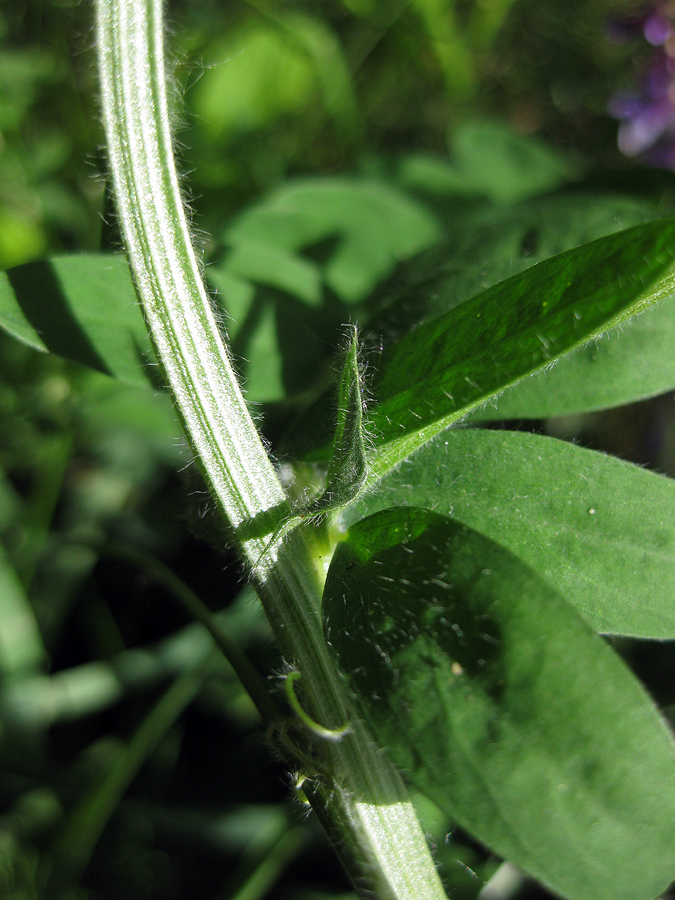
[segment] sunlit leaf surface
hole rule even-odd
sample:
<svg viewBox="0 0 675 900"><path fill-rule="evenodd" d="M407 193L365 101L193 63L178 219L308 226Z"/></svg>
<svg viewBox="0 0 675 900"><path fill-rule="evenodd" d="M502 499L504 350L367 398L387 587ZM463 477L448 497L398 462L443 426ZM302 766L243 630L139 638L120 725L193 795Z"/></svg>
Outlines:
<svg viewBox="0 0 675 900"><path fill-rule="evenodd" d="M667 220L642 225L560 254L498 284L443 315L423 324L384 350L374 391L375 397L371 421L378 445L377 469L382 474L446 426L516 382L668 295L674 286L670 272L675 256L675 223Z"/></svg>
<svg viewBox="0 0 675 900"><path fill-rule="evenodd" d="M37 350L51 352L93 369L129 382L147 385L148 380L143 368L143 360L150 352L149 340L137 301L128 265L122 255L82 254L59 257L24 265L0 274L0 327L13 337Z"/></svg>

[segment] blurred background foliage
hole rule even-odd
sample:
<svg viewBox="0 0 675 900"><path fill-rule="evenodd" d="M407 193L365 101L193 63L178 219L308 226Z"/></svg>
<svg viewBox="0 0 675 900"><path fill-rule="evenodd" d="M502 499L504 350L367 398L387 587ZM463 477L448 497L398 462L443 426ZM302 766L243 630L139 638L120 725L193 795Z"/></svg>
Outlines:
<svg viewBox="0 0 675 900"><path fill-rule="evenodd" d="M282 666L192 464L165 394L125 385L0 337L0 897L117 900L318 898L352 896L332 852L269 752L252 703L184 605L196 593L267 676ZM612 23L639 18L644 6L625 0L175 0L169 4L180 161L208 276L250 393L271 438L296 402L329 382L342 325L378 310L378 291L403 260L479 220L485 211L579 182L600 190L612 188L663 213L672 210L673 176L625 160L616 148L617 123L607 112L612 95L632 88L653 50L644 40L615 40ZM90 4L73 0L5 0L0 5L0 268L7 269L51 254L120 249L108 195L97 105ZM670 395L610 413L527 424L674 474L675 423ZM499 864L421 797L420 809L453 898L535 896L536 890L507 869L483 890ZM627 642L624 652L665 705L674 703L675 658L669 644L646 652Z"/></svg>

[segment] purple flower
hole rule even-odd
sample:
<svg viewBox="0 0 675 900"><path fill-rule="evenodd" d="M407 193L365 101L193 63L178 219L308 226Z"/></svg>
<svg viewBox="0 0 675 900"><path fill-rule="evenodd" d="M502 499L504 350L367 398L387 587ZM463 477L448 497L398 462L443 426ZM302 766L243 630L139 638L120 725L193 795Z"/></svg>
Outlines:
<svg viewBox="0 0 675 900"><path fill-rule="evenodd" d="M675 69L675 60L663 50L658 50L654 54L650 64L643 76L642 87L644 94L651 99L658 100L665 98L672 92Z"/></svg>
<svg viewBox="0 0 675 900"><path fill-rule="evenodd" d="M624 155L632 157L646 153L665 137L672 139L675 134L675 106L669 98L661 100L643 102L641 108L636 106L632 114L624 118L619 128L618 137L618 145L620 150Z"/></svg>
<svg viewBox="0 0 675 900"><path fill-rule="evenodd" d="M663 46L673 33L673 24L667 16L659 12L654 12L645 19L643 25L643 33L646 40L653 46Z"/></svg>
<svg viewBox="0 0 675 900"><path fill-rule="evenodd" d="M675 169L675 3L660 2L642 15L613 24L612 34L616 37L621 34L624 39L641 36L655 49L635 91L616 95L609 100L608 113L621 122L618 133L618 148L624 155L632 157L642 156L645 160L655 165Z"/></svg>

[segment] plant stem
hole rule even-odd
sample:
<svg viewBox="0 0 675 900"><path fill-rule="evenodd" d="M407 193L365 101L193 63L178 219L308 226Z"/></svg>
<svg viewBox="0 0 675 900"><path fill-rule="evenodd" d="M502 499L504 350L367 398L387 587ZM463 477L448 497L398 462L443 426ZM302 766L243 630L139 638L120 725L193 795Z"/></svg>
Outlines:
<svg viewBox="0 0 675 900"><path fill-rule="evenodd" d="M97 43L104 121L118 213L136 286L148 327L189 439L213 496L230 524L235 541L251 573L281 649L290 664L303 674L304 697L311 719L335 730L354 717L323 635L320 614L321 587L310 552L299 528L281 542L268 538L289 511L287 499L247 409L202 282L183 207L173 154L167 101L161 0L97 0ZM349 873L359 890L371 891L384 900L440 900L445 897L416 816L400 778L357 720L341 741L317 743L329 783L317 780L307 793L351 861Z"/></svg>

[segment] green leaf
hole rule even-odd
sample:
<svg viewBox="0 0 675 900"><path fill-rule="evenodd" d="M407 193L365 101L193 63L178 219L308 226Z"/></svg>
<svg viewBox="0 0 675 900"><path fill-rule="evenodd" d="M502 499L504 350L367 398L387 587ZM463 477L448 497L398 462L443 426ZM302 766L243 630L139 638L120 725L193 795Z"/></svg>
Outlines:
<svg viewBox="0 0 675 900"><path fill-rule="evenodd" d="M543 262L496 285L436 319L423 324L383 351L371 420L378 446L374 468L377 474L384 473L445 427L529 374L541 368L673 292L671 269L675 255L675 222L666 220L642 225L590 243Z"/></svg>
<svg viewBox="0 0 675 900"><path fill-rule="evenodd" d="M202 76L192 90L192 101L194 110L211 139L228 142L253 131L269 128L281 118L304 110L314 97L317 75L307 54L278 27L261 22L229 30L227 37L210 48Z"/></svg>
<svg viewBox="0 0 675 900"><path fill-rule="evenodd" d="M441 209L447 216L445 227L447 236L442 242L399 267L395 279L384 287L379 308L372 326L387 335L392 331L399 335L425 321L441 315L486 289L547 259L595 240L662 217L662 212L657 204L620 195L579 191L572 191L538 198L509 207L481 206L460 210L453 204L445 203Z"/></svg>
<svg viewBox="0 0 675 900"><path fill-rule="evenodd" d="M401 267L395 283L382 292L387 301L368 328L372 334L401 335L421 322L444 313L489 286L554 255L600 237L658 217L658 206L620 196L578 191L542 198L505 209L496 207L467 214L451 223L449 240ZM610 330L604 339L579 349L510 389L470 416L474 420L547 417L593 410L628 403L663 392L675 386L675 358L670 350L675 342L672 308L673 300L667 299L626 326Z"/></svg>
<svg viewBox="0 0 675 900"><path fill-rule="evenodd" d="M147 386L148 382L143 366L143 357L150 354L150 345L127 263L121 255L83 254L59 257L20 266L0 274L0 327L14 338L37 350L50 352L127 382Z"/></svg>
<svg viewBox="0 0 675 900"><path fill-rule="evenodd" d="M3 677L20 676L40 668L45 661L46 655L36 618L19 578L10 561L4 545L0 543L0 673Z"/></svg>
<svg viewBox="0 0 675 900"><path fill-rule="evenodd" d="M324 489L319 496L281 523L275 533L274 540L278 539L302 523L331 511L337 511L352 503L361 493L367 481L368 470L366 440L363 424L363 405L362 377L358 356L358 331L352 328L340 380L337 408L337 419L332 445L332 453L328 467Z"/></svg>
<svg viewBox="0 0 675 900"><path fill-rule="evenodd" d="M230 341L230 347L236 359L238 372L249 401L271 402L285 398L286 393L283 374L284 360L279 341L277 322L279 318L278 307L283 300L258 291L253 283L237 276L223 267L211 266L206 273L211 285L215 290L217 300L225 310L225 330ZM294 357L294 363L298 363L299 354ZM282 308L281 316L287 311Z"/></svg>
<svg viewBox="0 0 675 900"><path fill-rule="evenodd" d="M317 265L309 261L266 243L243 239L237 241L217 267L223 268L225 273L233 277L271 286L288 293L311 306L319 306L322 300L321 274Z"/></svg>
<svg viewBox="0 0 675 900"><path fill-rule="evenodd" d="M332 456L328 468L325 489L321 497L309 507L316 512L344 507L358 496L366 481L368 472L365 436L363 426L363 398L358 353L358 332L353 328L341 376L338 400L337 420L333 442Z"/></svg>
<svg viewBox="0 0 675 900"><path fill-rule="evenodd" d="M395 505L424 506L453 517L503 545L556 587L596 631L606 633L673 640L675 633L675 482L617 459L550 438L517 432L476 430L455 430L439 435L383 479L376 490L342 513L346 526L375 511Z"/></svg>
<svg viewBox="0 0 675 900"><path fill-rule="evenodd" d="M285 11L276 11L272 9L265 13L284 31L288 38L306 53L315 66L317 78L321 85L326 112L333 117L346 139L353 138L359 125L359 119L350 64L346 58L339 41L333 29L320 19L299 12Z"/></svg>
<svg viewBox="0 0 675 900"><path fill-rule="evenodd" d="M496 203L510 203L554 189L576 173L569 160L532 135L519 134L507 125L496 120L472 120L466 123L451 136L449 160L416 154L406 157L400 167L399 176L405 186L438 195L483 196Z"/></svg>
<svg viewBox="0 0 675 900"><path fill-rule="evenodd" d="M398 262L429 246L441 236L435 216L426 208L396 189L371 179L317 178L287 185L270 195L262 204L247 211L228 230L224 238L231 247L254 245L295 254L332 237L338 241L322 268L324 283L348 304L363 301L380 281L391 273Z"/></svg>
<svg viewBox="0 0 675 900"><path fill-rule="evenodd" d="M166 391L139 391L136 387L90 372L86 385L80 381L81 398L78 407L78 422L89 441L107 441L111 433L121 440L123 435L128 435L134 447L133 452L141 458L144 453L155 454L176 469L185 465L188 452L182 430L171 398ZM134 467L128 455L125 464L118 460L118 465L125 470L125 477L133 477ZM144 464L139 457L137 465L143 471ZM93 489L89 497L93 500ZM136 471L137 477L144 477Z"/></svg>
<svg viewBox="0 0 675 900"><path fill-rule="evenodd" d="M504 548L464 526L422 509L389 509L356 524L334 554L324 593L325 632L371 729L409 779L472 834L556 892L573 900L644 900L662 892L675 874L675 747L651 700L623 663L549 585Z"/></svg>
<svg viewBox="0 0 675 900"><path fill-rule="evenodd" d="M256 289L254 285L247 280L237 277L222 267L210 265L205 272L210 287L215 295L216 302L221 306L226 316L225 323L227 335L230 341L236 338L250 312L255 300Z"/></svg>
<svg viewBox="0 0 675 900"><path fill-rule="evenodd" d="M629 322L609 331L599 340L577 349L550 368L544 369L508 389L487 407L475 413L473 420L545 418L582 413L623 405L663 393L675 388L675 295L671 295Z"/></svg>
<svg viewBox="0 0 675 900"><path fill-rule="evenodd" d="M398 267L396 275L382 286L371 317L361 331L364 345L388 345L426 321L438 317L487 288L550 257L609 234L659 217L658 206L619 195L576 191L542 198L510 207L480 207L462 211L446 203L438 212L452 210L452 221L448 217L449 238ZM665 390L672 382L673 354L661 352L671 330L668 313L660 310L671 301L667 299L626 326L608 332L608 337L568 354L554 365L520 382L469 415L471 419L506 418L522 392L534 391L542 415L563 414L581 402L588 409L616 403L626 403ZM285 451L297 457L327 458L330 429L320 427L321 421L329 422L330 391L285 436ZM593 380L587 377L588 365L579 379L567 368L574 369L576 357L592 357ZM555 382L549 395L536 386L549 384L549 375Z"/></svg>
<svg viewBox="0 0 675 900"><path fill-rule="evenodd" d="M432 244L441 235L434 214L398 190L371 178L315 178L294 182L279 189L236 219L223 235L225 250L208 268L207 275L218 290L222 304L232 318L232 348L245 381L249 400L270 402L307 390L308 381L317 384L317 372L324 368L329 375L329 347L334 346L340 327L349 318L345 305L363 302L384 278L391 275L398 263Z"/></svg>
<svg viewBox="0 0 675 900"><path fill-rule="evenodd" d="M307 391L308 385L328 383L332 374L331 363L328 351L335 343L347 316L345 307L339 303L312 308L276 290L257 286L224 270L211 267L208 272L211 283L217 290L217 300L226 313L223 319L224 330L228 335L237 370L249 401L272 402Z"/></svg>

